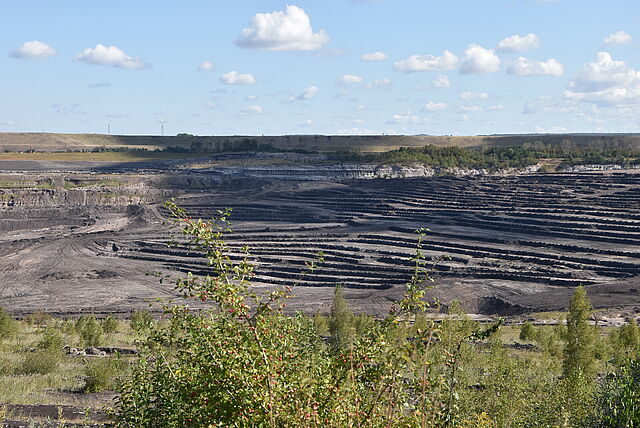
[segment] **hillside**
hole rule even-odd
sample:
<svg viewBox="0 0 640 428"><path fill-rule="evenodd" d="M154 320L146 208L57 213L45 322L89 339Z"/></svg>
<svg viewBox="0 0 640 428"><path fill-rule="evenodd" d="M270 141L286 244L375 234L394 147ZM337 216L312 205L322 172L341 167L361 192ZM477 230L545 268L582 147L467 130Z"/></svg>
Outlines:
<svg viewBox="0 0 640 428"><path fill-rule="evenodd" d="M278 150L299 150L321 152L346 151L371 152L382 152L403 147L421 147L426 145L468 147L489 146L508 146L539 143L586 147L625 148L640 149L640 134L551 134L472 136L422 136L380 135L354 136L298 135L278 136L195 136L184 134L177 136L124 136L93 134L12 133L0 133L0 152L22 152L29 151L46 152L69 151L90 151L100 147L156 150L171 147L178 147L194 152L211 152L218 151L226 145L234 148L250 150L256 147L271 148Z"/></svg>

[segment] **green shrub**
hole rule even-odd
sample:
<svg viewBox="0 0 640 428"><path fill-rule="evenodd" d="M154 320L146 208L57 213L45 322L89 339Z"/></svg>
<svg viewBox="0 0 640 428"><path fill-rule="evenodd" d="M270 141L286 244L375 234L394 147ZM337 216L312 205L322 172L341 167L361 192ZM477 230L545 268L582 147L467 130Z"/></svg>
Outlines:
<svg viewBox="0 0 640 428"><path fill-rule="evenodd" d="M19 372L23 374L49 374L55 371L59 366L62 356L61 351L53 351L49 349L45 349L28 353L24 358L19 368Z"/></svg>
<svg viewBox="0 0 640 428"><path fill-rule="evenodd" d="M15 320L4 308L0 308L0 340L9 338L15 335L17 331L17 324Z"/></svg>
<svg viewBox="0 0 640 428"><path fill-rule="evenodd" d="M58 329L52 326L50 326L44 329L43 335L41 339L37 344L37 348L41 350L49 350L56 351L60 352L65 345L63 336Z"/></svg>
<svg viewBox="0 0 640 428"><path fill-rule="evenodd" d="M83 391L87 393L94 393L112 389L116 387L118 377L122 376L126 368L126 362L119 357L107 357L103 358L98 358L87 361L84 369L85 377L85 384Z"/></svg>
<svg viewBox="0 0 640 428"><path fill-rule="evenodd" d="M103 330L99 323L93 315L89 316L82 315L76 322L76 330L82 342L83 346L98 346L102 343L103 335Z"/></svg>
<svg viewBox="0 0 640 428"><path fill-rule="evenodd" d="M328 317L321 315L318 310L315 314L313 318L313 322L314 328L317 334L321 336L327 336L329 333L329 322Z"/></svg>
<svg viewBox="0 0 640 428"><path fill-rule="evenodd" d="M107 334L111 334L117 331L119 326L118 322L115 318L110 315L104 319L102 323L102 327L103 331Z"/></svg>
<svg viewBox="0 0 640 428"><path fill-rule="evenodd" d="M136 311L131 314L130 325L131 329L136 332L141 333L149 329L153 326L154 322L153 318L149 311L143 310L139 310L141 311Z"/></svg>
<svg viewBox="0 0 640 428"><path fill-rule="evenodd" d="M635 357L637 358L628 360L615 372L608 375L598 394L596 410L594 417L593 426L612 427L640 427L640 357Z"/></svg>
<svg viewBox="0 0 640 428"><path fill-rule="evenodd" d="M534 327L532 323L528 321L522 325L520 330L519 339L522 341L532 341L536 339L536 332Z"/></svg>

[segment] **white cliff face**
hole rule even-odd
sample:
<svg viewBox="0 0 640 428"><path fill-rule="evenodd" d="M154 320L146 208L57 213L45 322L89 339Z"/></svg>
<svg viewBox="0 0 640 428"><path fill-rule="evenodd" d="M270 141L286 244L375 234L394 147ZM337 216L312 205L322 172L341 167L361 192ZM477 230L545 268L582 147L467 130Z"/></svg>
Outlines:
<svg viewBox="0 0 640 428"><path fill-rule="evenodd" d="M620 165L616 164L589 164L585 165L563 166L559 168L559 172L566 172L570 173L574 172L597 171L603 171L626 170L636 170L640 169L640 165L633 165L628 167L624 167Z"/></svg>
<svg viewBox="0 0 640 428"><path fill-rule="evenodd" d="M303 180L312 181L335 180L370 179L382 178L389 179L424 177L432 177L438 175L473 176L486 175L501 176L529 174L538 172L540 168L537 165L519 169L513 168L491 172L485 169L437 168L426 167L421 165L407 166L393 166L370 164L337 164L333 165L322 165L251 167L215 167L207 169L206 173L227 176L290 180Z"/></svg>

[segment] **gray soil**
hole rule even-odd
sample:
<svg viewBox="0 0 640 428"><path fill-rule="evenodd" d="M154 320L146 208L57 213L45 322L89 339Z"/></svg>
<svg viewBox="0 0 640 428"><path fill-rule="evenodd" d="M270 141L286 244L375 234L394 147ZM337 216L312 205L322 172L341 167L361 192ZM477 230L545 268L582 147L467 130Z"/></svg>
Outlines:
<svg viewBox="0 0 640 428"><path fill-rule="evenodd" d="M135 309L146 308L158 298L178 298L172 279L188 272L206 274L206 261L184 245L168 247L167 215L161 202L171 196L194 217L211 217L218 208L233 207L234 232L227 237L232 249L248 244L258 267L255 285L261 289L297 284L289 310L328 311L334 285L343 284L352 309L379 315L386 313L412 274L411 255L416 251L416 228L429 227L423 250L433 262L434 285L428 295L446 305L456 299L471 313L512 315L564 309L574 288L585 285L595 307L637 312L640 307L640 174L615 173L585 174L539 174L505 177L448 177L330 181L311 181L218 177L195 171L162 171L167 165L133 165L113 172L112 165L76 165L70 169L58 164L11 165L13 170L29 171L34 182L47 179L52 188L0 189L0 305L19 315L39 310L56 314L107 313L125 314ZM88 180L97 172L122 182L116 185L65 187L64 182ZM325 262L312 274L301 276L306 261L314 259L319 250L325 252Z"/></svg>

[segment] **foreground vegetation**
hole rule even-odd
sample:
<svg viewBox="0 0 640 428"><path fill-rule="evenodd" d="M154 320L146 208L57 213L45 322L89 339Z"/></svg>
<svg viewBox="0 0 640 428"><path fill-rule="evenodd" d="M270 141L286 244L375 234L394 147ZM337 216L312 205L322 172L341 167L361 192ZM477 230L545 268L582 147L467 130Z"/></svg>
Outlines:
<svg viewBox="0 0 640 428"><path fill-rule="evenodd" d="M590 324L591 310L585 289L578 288L569 306L565 324L504 326L500 320L487 325L473 321L452 304L447 317L437 322L432 315L436 308L423 299L432 260L427 260L420 248L427 231L419 231L413 271L404 295L384 320L350 312L342 288L336 288L330 315L285 314L286 301L296 289L284 288L266 294L250 286L254 268L248 249L228 249L223 236L230 228L226 211L210 221L194 220L174 204L168 204L180 231L207 257L211 271L208 277L185 276L177 284L185 298L211 304L207 310L196 310L185 305L167 304L164 319L155 321L147 312L135 312L127 322L109 317L100 321L89 315L76 320L59 320L37 313L18 323L5 312L0 313L0 393L0 403L60 403L67 392L86 397L100 391L118 391L111 415L117 424L128 427L199 426L355 426L440 427L591 426L632 427L640 425L640 333L634 319L624 327L606 329ZM141 352L135 357L77 355L65 347L84 349L101 345L135 347ZM306 265L313 272L322 261L322 254Z"/></svg>

